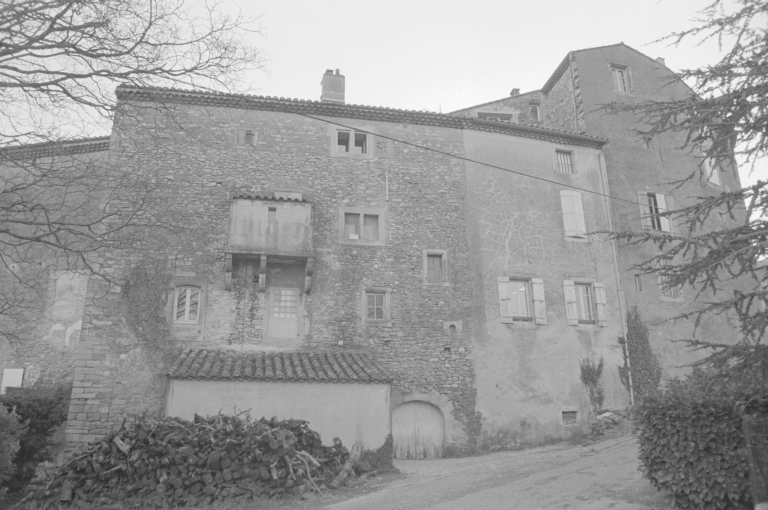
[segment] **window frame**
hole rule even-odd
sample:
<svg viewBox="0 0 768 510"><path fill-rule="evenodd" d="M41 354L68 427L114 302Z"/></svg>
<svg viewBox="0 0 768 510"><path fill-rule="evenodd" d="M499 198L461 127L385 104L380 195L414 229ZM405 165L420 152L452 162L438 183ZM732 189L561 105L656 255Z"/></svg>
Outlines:
<svg viewBox="0 0 768 510"><path fill-rule="evenodd" d="M574 281L574 289L576 294L577 312L577 319L580 324L596 324L596 309L595 292L593 283L578 281ZM583 308L582 297L579 293L579 288L587 289L587 300L589 316L588 318L584 318L581 313Z"/></svg>
<svg viewBox="0 0 768 510"><path fill-rule="evenodd" d="M235 136L235 145L239 148L245 149L255 147L257 143L258 137L258 133L255 129L249 128L237 128ZM248 138L248 133L252 135L251 143L246 143Z"/></svg>
<svg viewBox="0 0 768 510"><path fill-rule="evenodd" d="M664 282L669 278L660 274L657 274L657 283L660 300L664 302L684 302L685 298L683 294L683 290L682 286L679 286L674 289L669 288L665 290L673 290L677 295L669 295L665 294ZM676 263L676 258L667 258L657 261L657 267L663 265L672 265Z"/></svg>
<svg viewBox="0 0 768 510"><path fill-rule="evenodd" d="M375 157L376 147L374 136L370 127L344 128L336 126L329 126L330 138L330 153L332 157L355 159L372 159ZM350 134L349 139L349 144L350 152L338 152L338 133L347 132ZM366 152L358 154L354 152L355 142L356 135L361 135L365 136L365 142Z"/></svg>
<svg viewBox="0 0 768 510"><path fill-rule="evenodd" d="M387 237L387 212L385 208L347 207L339 207L339 213L338 220L339 240L340 244L351 245L378 246L385 246ZM378 216L378 239L374 240L361 237L364 227L365 216ZM346 214L358 214L358 239L353 239L347 237L346 230Z"/></svg>
<svg viewBox="0 0 768 510"><path fill-rule="evenodd" d="M578 426L579 413L577 409L566 408L566 409L561 410L560 416L561 422L564 427L571 427ZM566 422L565 416L567 412L570 416L572 412L573 419L572 423L570 420Z"/></svg>
<svg viewBox="0 0 768 510"><path fill-rule="evenodd" d="M722 182L720 170L718 163L713 163L708 157L704 161L704 166L707 173L707 182L708 184L717 188L722 188Z"/></svg>
<svg viewBox="0 0 768 510"><path fill-rule="evenodd" d="M506 324L516 324L547 325L546 304L544 290L544 284L542 279L520 275L511 275L497 277L498 291L498 297L500 317L500 322ZM505 310L504 301L502 298L502 283L521 282L525 283L526 299L526 305L529 316L523 316L505 315Z"/></svg>
<svg viewBox="0 0 768 510"><path fill-rule="evenodd" d="M542 123L542 112L541 103L533 101L528 103L528 121L533 124L538 124ZM536 113L536 120L532 119L531 112L535 107Z"/></svg>
<svg viewBox="0 0 768 510"><path fill-rule="evenodd" d="M631 69L629 66L618 64L610 64L611 73L612 89L614 93L622 95L631 95L633 92L633 85L631 73ZM620 83L624 86L625 90L621 90Z"/></svg>
<svg viewBox="0 0 768 510"><path fill-rule="evenodd" d="M566 321L569 326L587 326L608 327L607 303L605 285L601 282L596 281L592 278L575 277L571 277L567 280L563 280L563 284L564 298L566 310ZM588 285L591 289L592 320L581 320L578 311L578 305L576 287L579 285Z"/></svg>
<svg viewBox="0 0 768 510"><path fill-rule="evenodd" d="M175 325L187 326L200 324L202 312L203 294L203 289L198 285L187 283L174 285L174 288L172 298L173 302L172 311L172 323ZM192 290L198 290L197 312L197 316L195 320L190 320L187 318L189 315L189 299ZM179 291L184 289L186 296L185 301L185 319L179 320L178 318L178 309Z"/></svg>
<svg viewBox="0 0 768 510"><path fill-rule="evenodd" d="M422 257L423 264L422 271L422 281L423 285L434 286L449 286L450 284L448 279L447 250L429 249L424 249ZM441 265L442 279L440 282L429 280L429 256L439 256L441 260Z"/></svg>
<svg viewBox="0 0 768 510"><path fill-rule="evenodd" d="M671 218L657 215L663 212L674 210L674 197L671 195L667 195L660 193L645 191L638 191L638 203L640 207L641 217L641 223L643 230L672 233L673 229ZM650 203L650 196L654 196L654 205Z"/></svg>
<svg viewBox="0 0 768 510"><path fill-rule="evenodd" d="M391 296L392 288L388 287L383 287L367 286L363 288L361 303L361 312L362 324L365 326L381 326L388 327L392 325L391 316ZM383 306L384 319L373 319L368 317L368 305L367 303L369 294L384 295Z"/></svg>
<svg viewBox="0 0 768 510"><path fill-rule="evenodd" d="M575 175L577 172L575 162L575 156L573 150L557 148L556 147L554 157L554 170L556 174L563 175ZM559 170L562 168L559 156L562 154L568 156L570 172L566 172Z"/></svg>

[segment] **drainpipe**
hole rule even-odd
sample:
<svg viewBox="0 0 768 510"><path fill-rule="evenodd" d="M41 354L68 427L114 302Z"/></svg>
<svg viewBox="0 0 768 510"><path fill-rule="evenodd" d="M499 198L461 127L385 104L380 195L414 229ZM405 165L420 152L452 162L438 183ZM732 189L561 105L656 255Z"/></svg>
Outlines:
<svg viewBox="0 0 768 510"><path fill-rule="evenodd" d="M618 250L616 240L610 240L614 271L614 276L617 286L618 300L620 312L620 324L622 337L624 340L622 346L628 369L628 381L630 397L630 404L634 407L634 394L631 364L629 353L627 338L627 332L625 320L626 316L624 308L625 300L623 289L621 282L618 261ZM604 153L608 146L600 150L598 154L602 191L605 196L603 201L610 231L614 231L613 227L609 188Z"/></svg>

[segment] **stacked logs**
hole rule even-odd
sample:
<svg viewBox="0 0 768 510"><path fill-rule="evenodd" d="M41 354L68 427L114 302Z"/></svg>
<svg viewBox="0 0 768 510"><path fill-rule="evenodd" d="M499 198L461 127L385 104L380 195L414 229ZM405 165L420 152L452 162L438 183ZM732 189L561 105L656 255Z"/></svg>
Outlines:
<svg viewBox="0 0 768 510"><path fill-rule="evenodd" d="M337 438L333 447L323 447L319 434L309 428L307 422L300 420L251 420L247 417L217 415L206 418L195 416L194 422L173 418L138 422L80 450L65 464L57 470L46 486L38 489L32 497L47 507L47 503L83 507L140 502L142 506L208 505L217 500L249 501L257 497L275 498L287 493L300 494L308 490L318 491L327 486L335 487L334 478L344 475L350 454Z"/></svg>

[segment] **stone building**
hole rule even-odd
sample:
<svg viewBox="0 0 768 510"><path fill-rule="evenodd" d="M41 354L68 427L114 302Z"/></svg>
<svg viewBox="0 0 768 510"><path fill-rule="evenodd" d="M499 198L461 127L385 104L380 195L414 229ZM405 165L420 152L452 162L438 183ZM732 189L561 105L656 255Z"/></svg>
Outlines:
<svg viewBox="0 0 768 510"><path fill-rule="evenodd" d="M619 248L593 232L627 228L675 228L645 215L674 195L681 204L691 193L668 192L666 179L696 168L696 158L674 152L674 140L636 141L631 118L605 119L593 107L607 100L658 97L666 67L623 45L570 53L541 90L513 96L446 115L344 104L344 77L329 70L323 77L321 102L150 88L118 88L119 110L106 154L108 162L157 186L152 211L176 226L168 231L151 229L132 251L107 255L102 266L126 283L121 289L91 277L82 302L82 329L77 346L69 345L72 371L49 377L74 381L67 431L70 447L93 440L136 413L191 415L249 409L254 416L306 417L321 434L374 448L392 431L398 457L441 456L446 448L481 441L509 446L582 432L594 408L580 379L580 361L603 362L604 408L624 408L630 399L615 368L623 363L621 343L627 306L637 306L648 319L668 318L693 297L686 289L666 295L649 277L637 278L629 268L645 254ZM688 357L666 342L691 326L662 324L653 326L653 345L668 367ZM735 172L722 172L719 179L685 184L701 193L717 193L717 186L739 186ZM19 345L0 368L17 369L30 365ZM710 326L713 334L730 330L723 320ZM48 339L29 339L49 353ZM609 196L624 197L633 204L618 203Z"/></svg>

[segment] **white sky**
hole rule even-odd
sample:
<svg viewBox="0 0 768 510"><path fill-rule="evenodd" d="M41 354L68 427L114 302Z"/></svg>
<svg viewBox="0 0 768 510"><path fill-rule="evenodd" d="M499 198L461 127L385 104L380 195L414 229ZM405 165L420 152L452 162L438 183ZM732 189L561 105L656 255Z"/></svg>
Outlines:
<svg viewBox="0 0 768 510"><path fill-rule="evenodd" d="M652 41L692 26L697 13L712 0L463 0L262 0L239 5L246 14L260 17L261 35L254 35L254 43L263 48L269 60L267 73L252 73L246 78L252 94L317 100L320 96L320 80L325 69L339 69L346 78L346 103L447 112L507 96L513 87L524 92L540 88L568 51L623 42L653 58L663 56L671 69L700 66L719 61L720 51L714 42L697 47L694 39L677 47ZM742 175L743 184L768 176L768 165L764 160L752 177ZM236 1L225 0L224 8L235 8Z"/></svg>

